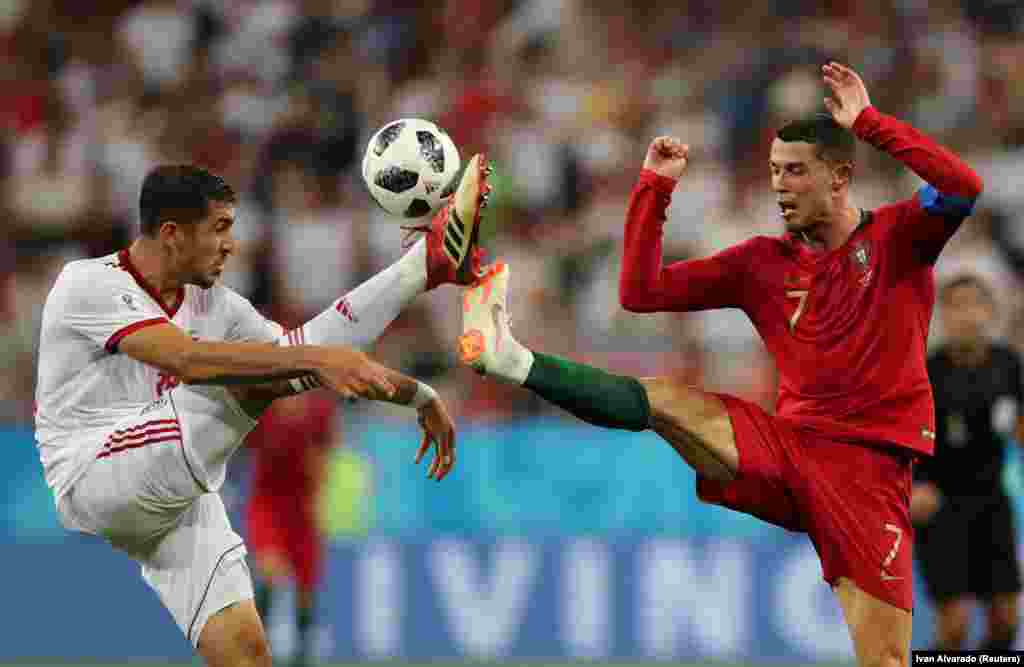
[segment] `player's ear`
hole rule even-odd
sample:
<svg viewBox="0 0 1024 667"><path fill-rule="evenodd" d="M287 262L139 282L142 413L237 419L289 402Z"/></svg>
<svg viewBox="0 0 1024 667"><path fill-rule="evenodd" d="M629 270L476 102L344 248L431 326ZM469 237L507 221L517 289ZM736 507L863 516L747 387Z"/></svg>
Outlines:
<svg viewBox="0 0 1024 667"><path fill-rule="evenodd" d="M177 223L172 220L166 220L160 222L157 232L157 238L162 241L171 241L178 233L179 229Z"/></svg>
<svg viewBox="0 0 1024 667"><path fill-rule="evenodd" d="M843 187L849 185L852 181L854 164L851 162L837 162L832 167L832 187L833 191L838 191Z"/></svg>
<svg viewBox="0 0 1024 667"><path fill-rule="evenodd" d="M165 245L178 249L185 240L185 227L172 220L166 220L161 222L157 232L157 239Z"/></svg>

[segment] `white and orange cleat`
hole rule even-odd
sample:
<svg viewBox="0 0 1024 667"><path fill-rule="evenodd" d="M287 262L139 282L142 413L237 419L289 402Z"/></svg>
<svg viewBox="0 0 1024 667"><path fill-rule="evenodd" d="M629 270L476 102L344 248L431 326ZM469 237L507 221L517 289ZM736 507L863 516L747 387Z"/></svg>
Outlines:
<svg viewBox="0 0 1024 667"><path fill-rule="evenodd" d="M481 274L480 266L483 251L479 246L481 219L482 211L487 207L491 192L488 177L492 171L483 154L476 154L470 160L453 195L445 205L434 217L429 225L405 228L414 231L425 231L427 235L427 290L448 283L471 285Z"/></svg>
<svg viewBox="0 0 1024 667"><path fill-rule="evenodd" d="M498 262L484 272L477 282L465 290L463 296L463 333L458 340L458 355L461 363L469 366L481 374L486 374L501 380L521 385L526 379L533 362L533 354L511 335L507 305L507 293L509 277L509 266L503 262Z"/></svg>

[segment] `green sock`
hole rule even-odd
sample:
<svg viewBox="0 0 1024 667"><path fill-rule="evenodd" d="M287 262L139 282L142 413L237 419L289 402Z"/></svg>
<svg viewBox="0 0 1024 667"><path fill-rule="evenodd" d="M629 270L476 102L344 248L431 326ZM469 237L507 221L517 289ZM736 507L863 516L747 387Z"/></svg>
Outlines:
<svg viewBox="0 0 1024 667"><path fill-rule="evenodd" d="M588 423L598 426L636 431L642 431L649 427L650 410L646 390L636 378L612 374L596 368L557 357L534 352L534 359L524 386L548 401L562 408Z"/></svg>
<svg viewBox="0 0 1024 667"><path fill-rule="evenodd" d="M262 583L257 583L255 589L254 602L261 619L265 623L269 614L271 599L273 595L272 587Z"/></svg>

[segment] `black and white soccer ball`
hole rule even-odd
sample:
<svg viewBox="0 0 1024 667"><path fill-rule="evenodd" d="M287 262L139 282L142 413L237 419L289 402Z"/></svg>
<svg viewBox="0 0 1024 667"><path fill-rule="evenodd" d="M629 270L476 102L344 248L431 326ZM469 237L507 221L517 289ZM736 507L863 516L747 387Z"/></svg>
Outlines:
<svg viewBox="0 0 1024 667"><path fill-rule="evenodd" d="M447 133L432 122L420 119L408 118L388 123L376 132L370 140L365 153L362 166L363 179L372 197L386 212L404 219L423 218L436 212L455 191L461 163L457 148Z"/></svg>

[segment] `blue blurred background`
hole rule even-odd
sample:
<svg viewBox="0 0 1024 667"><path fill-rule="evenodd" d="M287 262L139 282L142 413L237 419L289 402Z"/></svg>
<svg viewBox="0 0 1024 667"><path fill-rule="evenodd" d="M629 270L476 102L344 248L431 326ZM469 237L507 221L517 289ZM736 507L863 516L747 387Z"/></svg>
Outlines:
<svg viewBox="0 0 1024 667"><path fill-rule="evenodd" d="M484 149L499 164L495 251L513 267L513 326L524 343L630 374L672 374L773 407L775 369L742 313L630 315L618 307L615 282L626 200L652 136L674 133L693 146L693 165L675 195L665 229L668 259L705 255L753 234L778 232L775 202L767 193L766 146L780 121L821 106L817 67L831 57L849 63L863 75L876 106L913 123L962 153L986 180L986 195L935 267L940 279L969 268L993 283L1002 301L996 335L1019 349L1024 341L1022 199L1024 127L1024 14L1018 1L886 0L822 3L801 0L656 2L597 0L97 0L4 0L0 5L0 362L0 578L7 599L0 660L50 657L117 661L188 659L188 647L129 562L97 542L59 529L33 446L31 429L38 322L44 297L63 261L124 248L137 231L137 189L148 168L168 161L191 161L223 173L241 194L238 231L243 247L224 280L277 320L298 323L400 255L401 229L372 205L359 180L359 163L368 137L385 122L407 116L431 118L449 130L465 157ZM460 324L455 291L448 287L425 296L390 328L373 352L383 362L431 382L448 401L463 431L455 476L437 486L410 462L418 440L407 412L370 407L337 407L320 515L331 548L317 644L323 657L338 659L586 658L812 662L850 659L850 643L807 539L695 501L693 475L657 437L587 428L516 389L490 383L454 365L453 343ZM914 192L917 181L889 159L865 149L858 157L857 204L868 207ZM242 451L232 472L226 499L238 515L248 492L250 454ZM914 645L930 640L930 610L919 593ZM275 645L289 652L290 618L270 619ZM1015 447L1006 483L1021 498Z"/></svg>

